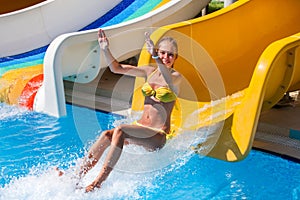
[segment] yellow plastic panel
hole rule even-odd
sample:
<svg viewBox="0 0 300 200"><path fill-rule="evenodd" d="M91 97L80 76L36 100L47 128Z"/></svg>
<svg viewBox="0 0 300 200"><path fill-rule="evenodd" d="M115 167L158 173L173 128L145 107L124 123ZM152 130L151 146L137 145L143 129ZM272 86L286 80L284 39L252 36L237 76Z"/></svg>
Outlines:
<svg viewBox="0 0 300 200"><path fill-rule="evenodd" d="M38 65L34 66L12 70L9 71L4 74L3 75L0 80L0 102L4 102L10 104L18 104L18 100L23 89L28 81L35 76L43 73L43 66L41 65Z"/></svg>
<svg viewBox="0 0 300 200"><path fill-rule="evenodd" d="M275 1L271 0L241 0L228 7L209 15L188 21L163 27L150 35L155 43L165 35L174 37L178 41L179 49L179 57L176 62L175 69L183 74L184 80L176 107L173 112L172 116L174 127L177 131L177 134L184 130L194 130L220 122L219 136L208 155L212 157L228 161L236 161L244 159L251 149L261 108L268 109L278 101L286 91L299 84L299 56L299 35L292 35L300 32L300 0ZM132 110L142 110L142 105L138 103L141 97L138 87L145 81L137 78ZM142 51L138 65L147 65L153 62L146 51ZM209 145L210 141L198 146Z"/></svg>

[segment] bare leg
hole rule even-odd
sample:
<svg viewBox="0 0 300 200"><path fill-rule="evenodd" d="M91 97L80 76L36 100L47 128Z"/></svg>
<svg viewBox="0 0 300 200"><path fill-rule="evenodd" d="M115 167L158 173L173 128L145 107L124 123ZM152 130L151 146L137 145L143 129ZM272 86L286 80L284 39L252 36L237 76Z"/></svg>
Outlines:
<svg viewBox="0 0 300 200"><path fill-rule="evenodd" d="M82 175L84 175L97 164L97 163L108 146L110 145L112 136L114 129L110 130L108 130L103 132L97 141L93 144L88 153L87 157L84 158L83 164L80 168L79 176L81 179Z"/></svg>
<svg viewBox="0 0 300 200"><path fill-rule="evenodd" d="M124 143L124 139L127 138L131 139L137 144L147 147L148 149L152 149L161 148L164 144L166 140L165 135L159 134L152 130L138 126L132 125L125 125L117 127L113 131L111 141L111 146L106 158L103 166L100 172L96 178L91 184L86 187L86 192L90 192L96 187L100 188L102 183L106 180L112 170L119 159L122 152L123 147ZM136 136L138 132L140 136L138 139ZM126 133L132 134L130 135Z"/></svg>
<svg viewBox="0 0 300 200"><path fill-rule="evenodd" d="M96 178L93 182L93 183L86 187L86 192L92 191L95 187L99 187L100 188L102 183L104 182L109 175L115 165L119 159L122 152L123 147L124 143L124 139L122 130L119 128L115 128L112 137L111 146L104 163L102 168L100 172Z"/></svg>

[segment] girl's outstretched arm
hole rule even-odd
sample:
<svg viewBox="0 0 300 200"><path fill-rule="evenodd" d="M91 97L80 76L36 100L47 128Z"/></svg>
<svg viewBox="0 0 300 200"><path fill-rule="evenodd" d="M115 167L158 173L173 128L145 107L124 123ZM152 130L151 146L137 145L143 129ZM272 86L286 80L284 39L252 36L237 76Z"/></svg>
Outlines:
<svg viewBox="0 0 300 200"><path fill-rule="evenodd" d="M111 52L109 48L109 41L105 34L105 32L101 29L99 29L98 34L98 41L100 48L103 52L107 63L110 69L113 73L122 74L124 74L132 76L146 77L149 70L147 69L150 67L138 67L131 65L120 64L114 57Z"/></svg>

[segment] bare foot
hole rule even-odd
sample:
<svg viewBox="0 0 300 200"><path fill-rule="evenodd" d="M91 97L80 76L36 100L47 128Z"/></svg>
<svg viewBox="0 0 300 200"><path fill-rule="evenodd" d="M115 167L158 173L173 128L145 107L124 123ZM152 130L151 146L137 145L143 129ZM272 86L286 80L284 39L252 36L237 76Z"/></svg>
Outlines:
<svg viewBox="0 0 300 200"><path fill-rule="evenodd" d="M92 183L85 188L86 193L87 192L90 192L94 190L96 187L99 188L102 186L98 183L92 182L94 183Z"/></svg>
<svg viewBox="0 0 300 200"><path fill-rule="evenodd" d="M65 173L63 171L59 170L59 168L58 167L54 167L54 170L58 172L58 176L61 176Z"/></svg>

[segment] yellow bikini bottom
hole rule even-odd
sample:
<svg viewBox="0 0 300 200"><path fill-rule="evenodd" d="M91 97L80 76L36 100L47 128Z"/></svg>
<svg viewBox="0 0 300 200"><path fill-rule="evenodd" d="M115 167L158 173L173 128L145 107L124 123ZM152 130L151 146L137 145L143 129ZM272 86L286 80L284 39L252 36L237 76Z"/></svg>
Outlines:
<svg viewBox="0 0 300 200"><path fill-rule="evenodd" d="M159 133L167 135L169 133L167 133L163 130L158 128L154 128L152 127L146 126L136 121L135 121L131 124L140 126L146 128L147 128Z"/></svg>

